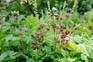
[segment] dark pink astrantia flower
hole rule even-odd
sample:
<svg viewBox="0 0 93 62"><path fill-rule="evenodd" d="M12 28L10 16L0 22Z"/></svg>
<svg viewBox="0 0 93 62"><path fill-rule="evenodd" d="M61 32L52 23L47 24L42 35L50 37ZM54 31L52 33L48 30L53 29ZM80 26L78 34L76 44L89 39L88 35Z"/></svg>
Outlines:
<svg viewBox="0 0 93 62"><path fill-rule="evenodd" d="M39 26L43 28L45 25L46 24L43 23L39 24Z"/></svg>
<svg viewBox="0 0 93 62"><path fill-rule="evenodd" d="M73 26L70 24L68 24L68 27L71 28Z"/></svg>
<svg viewBox="0 0 93 62"><path fill-rule="evenodd" d="M66 13L66 17L70 17L71 15L71 13Z"/></svg>
<svg viewBox="0 0 93 62"><path fill-rule="evenodd" d="M66 38L66 34L63 32L62 32L61 36L62 40L64 38Z"/></svg>
<svg viewBox="0 0 93 62"><path fill-rule="evenodd" d="M66 29L66 26L63 26L63 29Z"/></svg>
<svg viewBox="0 0 93 62"><path fill-rule="evenodd" d="M56 28L56 24L52 24L51 26L55 29Z"/></svg>
<svg viewBox="0 0 93 62"><path fill-rule="evenodd" d="M41 31L41 30L40 26L37 30L40 31Z"/></svg>
<svg viewBox="0 0 93 62"><path fill-rule="evenodd" d="M60 43L60 40L56 40L56 43Z"/></svg>
<svg viewBox="0 0 93 62"><path fill-rule="evenodd" d="M57 20L60 18L56 17L56 21Z"/></svg>
<svg viewBox="0 0 93 62"><path fill-rule="evenodd" d="M56 25L56 28L59 29L62 27L60 25Z"/></svg>
<svg viewBox="0 0 93 62"><path fill-rule="evenodd" d="M70 33L67 31L64 33L67 35Z"/></svg>
<svg viewBox="0 0 93 62"><path fill-rule="evenodd" d="M32 48L37 48L38 44L39 43L35 42L32 44Z"/></svg>
<svg viewBox="0 0 93 62"><path fill-rule="evenodd" d="M60 15L56 14L52 14L52 16L58 17Z"/></svg>
<svg viewBox="0 0 93 62"><path fill-rule="evenodd" d="M60 31L63 31L63 26L61 26L60 29Z"/></svg>
<svg viewBox="0 0 93 62"><path fill-rule="evenodd" d="M39 31L37 31L36 34L39 35L42 33Z"/></svg>

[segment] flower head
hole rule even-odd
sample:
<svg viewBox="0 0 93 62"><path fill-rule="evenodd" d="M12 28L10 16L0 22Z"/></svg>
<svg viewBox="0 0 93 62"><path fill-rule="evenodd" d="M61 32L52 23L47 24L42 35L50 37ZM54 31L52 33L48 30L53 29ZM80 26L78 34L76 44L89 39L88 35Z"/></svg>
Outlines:
<svg viewBox="0 0 93 62"><path fill-rule="evenodd" d="M56 28L56 24L52 24L51 26L55 29Z"/></svg>
<svg viewBox="0 0 93 62"><path fill-rule="evenodd" d="M35 42L32 44L32 48L37 48L38 44L39 43Z"/></svg>
<svg viewBox="0 0 93 62"><path fill-rule="evenodd" d="M63 32L62 32L61 36L62 40L64 38L66 38L66 34Z"/></svg>
<svg viewBox="0 0 93 62"><path fill-rule="evenodd" d="M71 13L66 13L66 17L70 17L71 15Z"/></svg>
<svg viewBox="0 0 93 62"><path fill-rule="evenodd" d="M43 28L45 25L46 24L43 23L39 24L39 26Z"/></svg>

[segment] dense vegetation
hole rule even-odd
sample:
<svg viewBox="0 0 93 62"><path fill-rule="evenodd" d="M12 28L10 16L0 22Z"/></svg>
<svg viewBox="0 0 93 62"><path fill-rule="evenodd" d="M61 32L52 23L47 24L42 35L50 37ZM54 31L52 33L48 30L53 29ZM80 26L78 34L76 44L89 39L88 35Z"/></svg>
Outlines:
<svg viewBox="0 0 93 62"><path fill-rule="evenodd" d="M0 3L0 62L93 62L93 15L92 4L93 4L92 0L33 0L1 0Z"/></svg>

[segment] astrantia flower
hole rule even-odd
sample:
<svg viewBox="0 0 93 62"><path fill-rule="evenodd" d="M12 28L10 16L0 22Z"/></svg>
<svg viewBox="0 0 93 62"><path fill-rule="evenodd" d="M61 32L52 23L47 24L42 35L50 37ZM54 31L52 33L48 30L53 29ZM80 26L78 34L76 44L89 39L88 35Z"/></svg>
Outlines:
<svg viewBox="0 0 93 62"><path fill-rule="evenodd" d="M35 45L37 45L37 42L32 43Z"/></svg>
<svg viewBox="0 0 93 62"><path fill-rule="evenodd" d="M38 44L39 43L35 42L31 45L32 47L33 48L37 48Z"/></svg>
<svg viewBox="0 0 93 62"><path fill-rule="evenodd" d="M67 35L70 33L67 31L64 33Z"/></svg>
<svg viewBox="0 0 93 62"><path fill-rule="evenodd" d="M43 28L45 25L46 24L43 23L39 24L39 26Z"/></svg>
<svg viewBox="0 0 93 62"><path fill-rule="evenodd" d="M59 29L62 27L60 25L56 25L56 28Z"/></svg>
<svg viewBox="0 0 93 62"><path fill-rule="evenodd" d="M70 24L68 24L68 27L71 28L73 26Z"/></svg>
<svg viewBox="0 0 93 62"><path fill-rule="evenodd" d="M52 24L51 26L55 29L56 28L56 24Z"/></svg>
<svg viewBox="0 0 93 62"><path fill-rule="evenodd" d="M64 38L66 38L66 34L63 32L62 32L61 36L62 40Z"/></svg>
<svg viewBox="0 0 93 62"><path fill-rule="evenodd" d="M60 40L56 40L56 43L60 43Z"/></svg>
<svg viewBox="0 0 93 62"><path fill-rule="evenodd" d="M42 33L39 31L37 31L36 34L39 35Z"/></svg>
<svg viewBox="0 0 93 62"><path fill-rule="evenodd" d="M56 21L57 20L60 18L56 17Z"/></svg>
<svg viewBox="0 0 93 62"><path fill-rule="evenodd" d="M63 26L63 29L66 29L66 26Z"/></svg>
<svg viewBox="0 0 93 62"><path fill-rule="evenodd" d="M52 16L58 17L60 15L56 14L52 14Z"/></svg>
<svg viewBox="0 0 93 62"><path fill-rule="evenodd" d="M41 31L41 28L39 26L38 31Z"/></svg>
<svg viewBox="0 0 93 62"><path fill-rule="evenodd" d="M70 17L71 15L71 13L66 13L66 17Z"/></svg>

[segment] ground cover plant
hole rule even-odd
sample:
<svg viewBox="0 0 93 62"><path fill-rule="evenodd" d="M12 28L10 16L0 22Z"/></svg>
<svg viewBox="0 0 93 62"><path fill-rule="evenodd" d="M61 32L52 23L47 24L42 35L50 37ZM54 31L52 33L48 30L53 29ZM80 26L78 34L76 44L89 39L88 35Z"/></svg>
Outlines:
<svg viewBox="0 0 93 62"><path fill-rule="evenodd" d="M66 7L66 2L63 2L63 8L60 10L54 7L51 9L50 5L51 5L49 1L46 3L48 7L47 9L40 11L40 14L38 14L38 9L37 11L36 6L33 8L35 9L33 14L30 13L33 13L28 9L24 9L24 12L22 9L23 6L16 7L16 6L9 7L8 5L12 4L15 2L15 4L19 4L21 0L17 0L18 3L16 3L16 1L10 3L5 4L5 6L0 7L1 11L0 12L0 62L93 62L93 10L86 12L82 15L81 16L79 12L78 14L77 2L79 2L75 0L75 1L70 11ZM3 0L0 0L3 2L0 4L5 3ZM13 9L17 8L16 9L18 10L11 10ZM36 5L36 3L35 3L32 5ZM27 12L31 14L29 15L27 13ZM8 10L10 11L7 11Z"/></svg>

